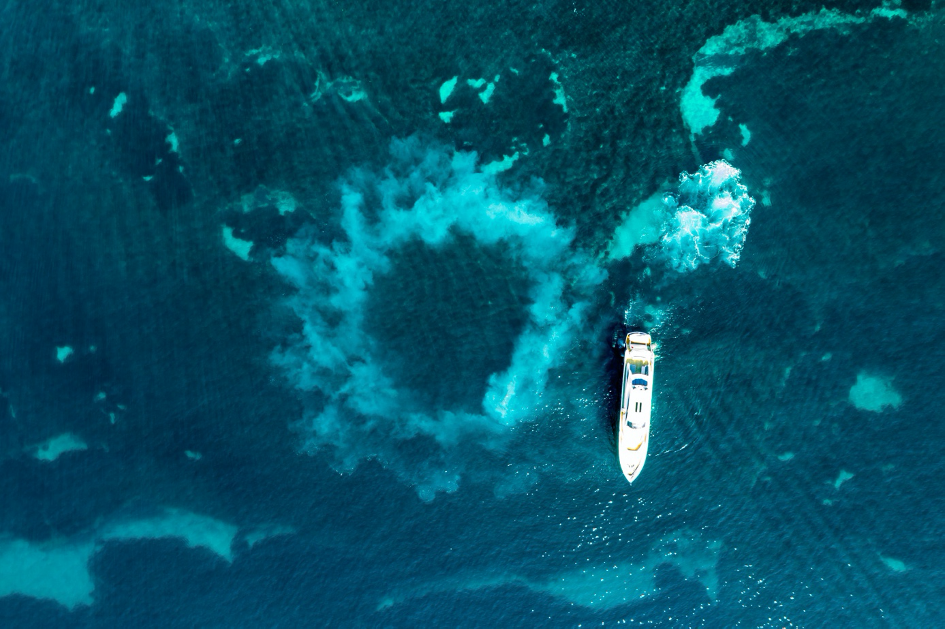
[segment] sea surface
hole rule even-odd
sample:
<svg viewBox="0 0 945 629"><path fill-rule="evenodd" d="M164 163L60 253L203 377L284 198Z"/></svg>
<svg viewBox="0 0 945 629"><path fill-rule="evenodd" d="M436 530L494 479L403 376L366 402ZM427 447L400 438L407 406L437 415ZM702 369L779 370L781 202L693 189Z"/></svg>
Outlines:
<svg viewBox="0 0 945 629"><path fill-rule="evenodd" d="M171 627L933 627L945 624L945 6L941 0L744 0L689 2L431 2L0 0L0 627L128 628ZM657 359L650 453L641 477L629 485L618 467L614 434L621 368L617 341L630 329L652 333Z"/></svg>

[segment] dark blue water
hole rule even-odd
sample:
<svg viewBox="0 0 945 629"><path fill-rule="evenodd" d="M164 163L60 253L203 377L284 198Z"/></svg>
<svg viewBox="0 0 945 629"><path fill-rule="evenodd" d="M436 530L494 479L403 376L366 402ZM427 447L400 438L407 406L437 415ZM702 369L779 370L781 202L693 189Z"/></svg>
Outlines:
<svg viewBox="0 0 945 629"><path fill-rule="evenodd" d="M938 626L945 616L943 467L945 362L945 130L945 23L940 2L716 3L585 7L557 2L481 6L199 2L132 6L124 2L0 2L0 330L0 624L5 627L588 626ZM630 328L650 331L658 353L650 454L641 477L629 486L616 465L614 425L621 367L614 341Z"/></svg>

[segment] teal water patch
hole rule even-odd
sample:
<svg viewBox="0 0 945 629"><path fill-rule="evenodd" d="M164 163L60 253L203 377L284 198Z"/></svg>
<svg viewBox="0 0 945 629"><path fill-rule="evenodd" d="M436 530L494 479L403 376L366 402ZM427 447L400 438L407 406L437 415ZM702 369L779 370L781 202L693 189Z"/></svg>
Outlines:
<svg viewBox="0 0 945 629"><path fill-rule="evenodd" d="M234 229L225 224L222 228L222 237L224 245L239 258L245 261L250 260L250 253L254 244L252 241L244 240L234 235Z"/></svg>
<svg viewBox="0 0 945 629"><path fill-rule="evenodd" d="M368 99L368 93L364 88L362 82L352 77L343 77L336 82L335 87L340 98L350 103L354 103Z"/></svg>
<svg viewBox="0 0 945 629"><path fill-rule="evenodd" d="M242 260L249 261L253 258L253 251L257 240L262 242L264 247L278 246L279 236L273 234L273 230L278 232L278 228L272 228L275 223L269 222L267 230L262 232L252 230L253 225L276 220L270 213L278 213L279 223L284 224L295 219L293 215L299 210L299 203L289 191L258 186L253 192L241 195L239 201L227 208L225 221L221 228L222 241L225 247Z"/></svg>
<svg viewBox="0 0 945 629"><path fill-rule="evenodd" d="M742 138L741 144L743 147L748 145L751 139L751 133L747 125L743 124L738 125Z"/></svg>
<svg viewBox="0 0 945 629"><path fill-rule="evenodd" d="M484 173L493 175L511 169L515 162L519 159L520 155L518 151L517 151L510 155L503 155L502 159L487 163L481 165L480 169Z"/></svg>
<svg viewBox="0 0 945 629"><path fill-rule="evenodd" d="M204 548L230 563L233 559L232 544L238 530L236 526L202 515L175 509L167 509L161 514L151 518L117 521L106 524L91 535L70 540L51 540L41 543L14 538L0 539L0 597L15 594L39 599L52 600L69 609L93 605L95 586L89 567L90 559L109 541L127 541L151 539L180 539L190 548Z"/></svg>
<svg viewBox="0 0 945 629"><path fill-rule="evenodd" d="M445 104L448 99L453 92L459 79L458 75L454 77L444 82L439 89L439 96L441 104Z"/></svg>
<svg viewBox="0 0 945 629"><path fill-rule="evenodd" d="M210 517L176 509L167 509L164 513L156 517L116 522L105 527L99 532L98 539L102 541L117 540L122 541L146 539L176 538L184 541L189 548L203 548L232 563L233 557L232 544L237 533L238 527Z"/></svg>
<svg viewBox="0 0 945 629"><path fill-rule="evenodd" d="M832 29L845 34L850 32L853 26L864 24L874 19L906 18L908 14L903 9L877 8L867 15L846 14L834 9L824 9L794 17L786 17L774 22L766 22L757 14L729 26L719 35L709 38L693 57L694 64L693 73L681 93L680 108L684 122L694 136L699 135L717 122L721 112L715 106L717 99L706 95L702 89L703 84L716 77L727 76L736 70L747 52L753 50L761 51L775 47L783 43L791 36L803 36L816 30Z"/></svg>
<svg viewBox="0 0 945 629"><path fill-rule="evenodd" d="M70 346L60 346L56 348L56 358L58 362L63 363L67 360L74 354L74 349Z"/></svg>
<svg viewBox="0 0 945 629"><path fill-rule="evenodd" d="M290 193L283 191L273 191L272 195L275 201L278 213L282 216L293 213L297 210L298 205L294 197Z"/></svg>
<svg viewBox="0 0 945 629"><path fill-rule="evenodd" d="M484 104L488 104L496 88L496 84L500 79L500 75L496 75L492 81L488 81L483 78L467 80L467 85L477 92L480 99Z"/></svg>
<svg viewBox="0 0 945 629"><path fill-rule="evenodd" d="M169 151L175 153L179 153L179 140L175 132L173 130L166 136L165 140L168 145Z"/></svg>
<svg viewBox="0 0 945 629"><path fill-rule="evenodd" d="M273 50L267 46L262 47L250 50L244 53L244 57L254 58L256 65L263 66L270 61L281 59L281 54L278 52Z"/></svg>
<svg viewBox="0 0 945 629"><path fill-rule="evenodd" d="M626 213L615 231L607 250L608 259L617 260L630 256L638 245L651 245L657 243L663 235L664 227L670 216L664 202L664 192L658 191Z"/></svg>
<svg viewBox="0 0 945 629"><path fill-rule="evenodd" d="M49 462L54 461L64 453L78 451L83 451L88 449L87 444L79 437L71 433L64 433L49 439L45 442L36 446L32 449L32 453L35 458L41 461Z"/></svg>
<svg viewBox="0 0 945 629"><path fill-rule="evenodd" d="M94 543L90 542L60 545L53 543L39 544L20 539L0 539L0 597L16 594L33 598L55 601L69 609L93 603L94 582L88 568L88 563L95 549Z"/></svg>
<svg viewBox="0 0 945 629"><path fill-rule="evenodd" d="M888 380L864 373L859 373L855 384L850 389L848 399L857 409L873 412L881 412L889 406L894 410L902 404L902 397L892 386Z"/></svg>
<svg viewBox="0 0 945 629"><path fill-rule="evenodd" d="M906 563L900 560L890 557L880 555L880 558L884 565L894 572L901 573L908 571L909 569Z"/></svg>
<svg viewBox="0 0 945 629"><path fill-rule="evenodd" d="M568 113L567 98L565 92L564 87L559 78L559 74L556 72L552 72L548 78L552 82L554 95L552 100L553 104L560 106L564 113Z"/></svg>
<svg viewBox="0 0 945 629"><path fill-rule="evenodd" d="M324 72L318 71L314 89L309 95L309 101L316 102L328 95L332 94L349 103L356 103L367 99L368 95L361 80L348 76L342 76L332 79Z"/></svg>
<svg viewBox="0 0 945 629"><path fill-rule="evenodd" d="M117 117L122 111L128 99L126 94L124 92L120 92L115 98L112 106L109 112L109 116L113 118Z"/></svg>
<svg viewBox="0 0 945 629"><path fill-rule="evenodd" d="M839 491L842 485L846 482L852 479L855 475L850 472L845 470L841 470L838 475L837 479L832 483L834 489Z"/></svg>

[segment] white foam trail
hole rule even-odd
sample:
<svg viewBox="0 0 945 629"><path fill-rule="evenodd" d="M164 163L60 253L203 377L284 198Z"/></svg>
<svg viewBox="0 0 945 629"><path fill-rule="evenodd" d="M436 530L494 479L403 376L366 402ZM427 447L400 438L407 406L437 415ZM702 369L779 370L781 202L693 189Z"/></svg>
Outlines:
<svg viewBox="0 0 945 629"><path fill-rule="evenodd" d="M630 256L637 247L648 247L648 258L664 262L675 271L683 273L693 270L702 264L718 259L734 267L737 263L746 238L754 201L740 180L741 172L726 161L720 160L702 166L695 174L681 173L676 190L667 194L655 193L628 212L616 229L607 250L607 259L616 260Z"/></svg>
<svg viewBox="0 0 945 629"><path fill-rule="evenodd" d="M607 276L588 257L572 248L573 230L559 226L539 193L515 194L499 186L494 174L477 167L477 154L457 152L411 139L391 142L392 164L380 177L366 171L354 171L341 183L342 227L346 238L327 244L304 232L287 243L285 254L272 260L274 267L297 291L288 303L303 322L303 333L272 353L272 361L284 370L291 384L303 392L317 392L304 421L299 424L308 450L327 449L333 453L338 470L351 470L362 460L375 458L417 489L423 499L432 499L437 491L456 490L471 443L489 448L501 443L515 425L532 417L545 388L549 370L557 366L583 320L586 304L572 295L586 295ZM505 244L517 264L525 270L531 283L527 324L514 346L508 369L490 376L480 413L417 407L385 371L385 364L364 324L368 299L376 277L391 271L390 253L413 240L434 248L450 243L458 232L472 237L483 246ZM431 437L439 451L410 459L398 445L415 437ZM370 215L365 206L365 197L380 197L381 207Z"/></svg>
<svg viewBox="0 0 945 629"><path fill-rule="evenodd" d="M740 171L722 159L702 166L695 174L681 173L677 193L666 197L665 204L673 213L660 240L659 248L655 256L662 259L674 270L681 273L692 271L701 265L717 259L733 267L737 264L746 238L750 221L750 213L755 203L740 180Z"/></svg>
<svg viewBox="0 0 945 629"><path fill-rule="evenodd" d="M702 166L695 174L681 173L676 191L660 196L656 193L629 212L615 231L608 250L608 259L618 259L629 256L638 245L647 247L645 257L649 262L665 266L679 274L691 272L700 266L717 260L734 267L738 263L748 232L751 211L755 203L740 180L741 172L722 159ZM624 326L641 326L650 331L658 330L673 315L673 305L651 303L634 297L624 311ZM653 271L646 266L642 275L647 277Z"/></svg>

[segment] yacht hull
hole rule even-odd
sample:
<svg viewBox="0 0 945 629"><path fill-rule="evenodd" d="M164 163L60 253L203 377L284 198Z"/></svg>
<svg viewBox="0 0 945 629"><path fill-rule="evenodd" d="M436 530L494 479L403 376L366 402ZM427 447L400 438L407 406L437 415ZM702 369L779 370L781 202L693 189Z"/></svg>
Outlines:
<svg viewBox="0 0 945 629"><path fill-rule="evenodd" d="M627 334L620 401L620 412L618 422L618 456L621 469L628 481L632 482L640 475L646 460L649 443L655 361L650 334L638 332Z"/></svg>

